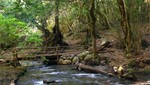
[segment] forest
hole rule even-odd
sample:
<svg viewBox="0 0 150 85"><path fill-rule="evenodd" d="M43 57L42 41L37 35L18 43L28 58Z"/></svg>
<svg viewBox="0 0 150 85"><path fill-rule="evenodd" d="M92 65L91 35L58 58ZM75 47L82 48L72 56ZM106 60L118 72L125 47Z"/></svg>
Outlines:
<svg viewBox="0 0 150 85"><path fill-rule="evenodd" d="M62 85L117 85L117 81L120 84L146 85L150 84L150 0L0 0L0 69L0 85L37 85L36 81L39 81L35 78L28 80L23 77L28 77L35 73L30 70L35 70L41 67L46 69L44 70L51 70L45 67L57 69L53 72L70 70L67 75L61 74L66 77L68 75L67 80L56 81L59 74L54 77L48 75L44 78L40 76L39 78L44 83L38 83L38 85L46 85L53 84L57 85L58 83ZM85 75L86 74L90 76L93 74L87 74L88 73L94 73L95 77L99 74L106 76L113 76L113 79L108 77L104 80L99 80L103 76L98 76L95 80L88 77L84 79L80 76L76 76L78 80L83 81L81 82L75 80L73 81L69 80L69 77L73 78L74 74L72 74L72 69L76 69L77 73L84 71ZM37 64L30 66L30 61L32 64L36 61L36 63L42 62L42 65ZM38 73L43 75L44 69ZM22 60L26 62L26 65L22 64ZM36 76L39 74L36 72ZM72 66L76 68L72 68ZM33 82L29 80L33 80ZM89 81L88 83L85 81Z"/></svg>

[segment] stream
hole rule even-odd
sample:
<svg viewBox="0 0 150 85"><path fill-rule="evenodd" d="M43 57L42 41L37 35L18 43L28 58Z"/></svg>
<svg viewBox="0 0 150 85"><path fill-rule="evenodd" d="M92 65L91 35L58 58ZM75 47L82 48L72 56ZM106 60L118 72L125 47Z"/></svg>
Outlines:
<svg viewBox="0 0 150 85"><path fill-rule="evenodd" d="M105 75L91 73L87 73L83 71L79 71L71 69L74 67L71 65L56 65L46 66L37 61L28 62L26 61L21 63L26 63L26 65L31 65L28 68L26 73L21 77L19 79L17 83L17 85L128 85L132 83L134 83L133 82L126 80L122 80L117 78L104 76ZM43 81L56 81L49 84L43 83Z"/></svg>

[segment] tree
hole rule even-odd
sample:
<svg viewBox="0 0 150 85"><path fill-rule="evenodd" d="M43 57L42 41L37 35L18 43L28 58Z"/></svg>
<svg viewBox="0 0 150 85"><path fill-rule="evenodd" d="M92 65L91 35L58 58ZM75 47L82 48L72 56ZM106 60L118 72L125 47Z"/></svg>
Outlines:
<svg viewBox="0 0 150 85"><path fill-rule="evenodd" d="M63 45L63 37L60 31L59 24L59 9L58 11L59 7L59 0L56 0L55 3L56 8L55 13L56 13L55 16L55 24L53 28L53 31L54 35L51 41L52 42L52 46Z"/></svg>
<svg viewBox="0 0 150 85"><path fill-rule="evenodd" d="M138 51L136 50L139 50L141 44L142 32L140 29L141 29L140 26L144 26L142 25L147 23L147 19L146 19L148 12L147 14L146 8L147 10L145 2L142 0L134 0L130 1L130 0L129 1L121 0L117 0L118 6L120 11L121 17L121 24L124 37L124 42L126 54L126 56L130 57L133 51L136 52Z"/></svg>
<svg viewBox="0 0 150 85"><path fill-rule="evenodd" d="M28 46L32 44L32 46L37 46L41 45L42 39L39 37L41 37L41 33L38 31L35 32L36 29L32 29L36 27L33 27L34 19L33 21L33 16L30 15L31 12L27 14L25 11L27 10L22 8L26 7L24 6L25 2L21 2L20 0L6 0L8 1L4 0L1 0L0 3L0 7L1 5L0 10L4 11L2 13L5 17L6 18L14 18L23 23L26 24L27 29L26 30L22 30L21 39L19 39L20 41L16 43L18 47L19 46ZM17 22L13 22L11 23L15 23ZM30 23L31 21L32 23ZM32 24L32 26L30 25ZM20 3L22 4L19 4Z"/></svg>
<svg viewBox="0 0 150 85"><path fill-rule="evenodd" d="M43 34L42 39L43 37L43 45L47 47L48 46L54 46L54 45L56 46L57 44L62 45L63 41L63 37L59 29L59 19L58 10L59 2L56 0L56 3L54 3L54 1L38 0L28 0L20 1L22 0L17 0L14 2L14 6L5 13L7 15L12 15L17 18L26 22L30 24L30 26L34 27L38 27L38 28ZM53 14L55 9L56 11L55 22L55 26L53 28L53 32L50 32L48 28L48 22L46 22L50 19L53 19L50 17L53 17L52 12Z"/></svg>
<svg viewBox="0 0 150 85"><path fill-rule="evenodd" d="M122 30L124 34L124 41L126 49L126 52L127 56L131 56L131 52L132 38L131 40L132 36L132 32L130 26L129 17L129 13L127 11L126 4L125 6L125 1L123 0L117 0L120 12L121 16L121 22Z"/></svg>
<svg viewBox="0 0 150 85"><path fill-rule="evenodd" d="M96 57L97 56L96 43L96 34L95 30L96 26L95 27L96 19L94 12L95 14L95 0L91 0L91 4L89 12L90 12L91 22L91 30L92 42L92 46L94 54L94 61Z"/></svg>
<svg viewBox="0 0 150 85"><path fill-rule="evenodd" d="M1 14L0 15L0 38L1 36L0 41L0 48L3 50L13 47L17 46L19 43L22 37L23 36L27 35L24 33L27 31L27 27L25 23L18 20L18 19L10 17L6 17Z"/></svg>

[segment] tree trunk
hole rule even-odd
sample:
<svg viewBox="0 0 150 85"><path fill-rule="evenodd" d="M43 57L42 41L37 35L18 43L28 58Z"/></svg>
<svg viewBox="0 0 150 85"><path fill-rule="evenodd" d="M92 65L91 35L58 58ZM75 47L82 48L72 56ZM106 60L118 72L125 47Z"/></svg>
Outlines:
<svg viewBox="0 0 150 85"><path fill-rule="evenodd" d="M92 42L92 46L94 54L93 60L95 60L97 55L96 44L96 35L95 28L96 18L94 14L95 10L95 0L91 0L91 6L89 12L90 12L90 16L92 20L91 25L91 30Z"/></svg>
<svg viewBox="0 0 150 85"><path fill-rule="evenodd" d="M48 51L47 47L51 45L51 42L52 34L47 28L46 30L47 26L47 22L45 21L48 19L43 19L42 21L41 19L41 24L43 24L37 27L41 30L41 31L43 35L42 36L43 42L42 43L45 49L42 49L46 51L47 49Z"/></svg>
<svg viewBox="0 0 150 85"><path fill-rule="evenodd" d="M56 11L55 18L55 24L53 28L53 31L54 35L52 40L53 44L53 46L62 45L63 43L63 36L60 31L59 26L59 9L58 11L59 7L59 0L55 0L57 1L55 3L56 7L55 13Z"/></svg>
<svg viewBox="0 0 150 85"><path fill-rule="evenodd" d="M91 41L90 37L90 33L88 27L86 30L86 38L85 45L89 45L90 43L90 39Z"/></svg>
<svg viewBox="0 0 150 85"><path fill-rule="evenodd" d="M124 34L124 41L126 49L126 54L128 57L131 56L131 47L132 41L131 39L132 35L131 37L132 32L130 26L129 18L129 14L127 12L126 6L124 0L117 0L117 1L121 15L121 22L122 30Z"/></svg>

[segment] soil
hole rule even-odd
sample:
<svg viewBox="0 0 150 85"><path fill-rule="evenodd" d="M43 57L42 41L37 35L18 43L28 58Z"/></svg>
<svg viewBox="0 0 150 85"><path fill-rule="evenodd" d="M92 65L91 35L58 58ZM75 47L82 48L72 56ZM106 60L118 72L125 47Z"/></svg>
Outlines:
<svg viewBox="0 0 150 85"><path fill-rule="evenodd" d="M119 42L118 38L117 37L116 38L117 34L112 32L112 31L109 30L102 33L100 33L101 38L98 38L96 44L97 42L97 49L99 49L101 43L104 39L109 41L110 42L108 46L103 49L99 51L98 50L98 55L101 57L107 57L109 61L109 66L121 66L119 65L126 67L124 68L129 68L134 70L137 75L138 81L146 81L150 80L150 50L150 27L149 29L148 27L146 32L143 32L146 34L143 34L142 39L142 46L140 50L140 52L133 52L133 55L129 58L126 57L124 51L123 47L122 46L123 43ZM82 39L79 39L74 41L72 40L73 41L69 40L66 40L67 43L71 45L73 45L80 44Z"/></svg>

